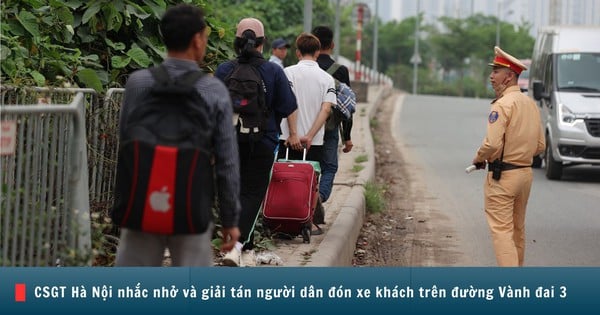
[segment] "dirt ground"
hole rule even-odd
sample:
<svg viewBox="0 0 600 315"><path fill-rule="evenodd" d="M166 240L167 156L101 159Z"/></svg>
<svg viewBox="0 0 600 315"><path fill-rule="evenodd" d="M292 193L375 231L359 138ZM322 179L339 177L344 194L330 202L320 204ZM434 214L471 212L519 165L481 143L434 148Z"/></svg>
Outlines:
<svg viewBox="0 0 600 315"><path fill-rule="evenodd" d="M445 266L452 265L456 260L456 253L449 250L452 233L445 225L445 218L437 213L434 202L429 201L436 198L428 196L422 183L412 167L406 162L399 144L392 136L391 120L396 102L401 92L394 90L381 104L372 120L371 129L375 147L376 167L375 179L377 184L384 189L384 196L386 203L385 210L379 213L367 213L360 235L357 241L353 265L358 266Z"/></svg>

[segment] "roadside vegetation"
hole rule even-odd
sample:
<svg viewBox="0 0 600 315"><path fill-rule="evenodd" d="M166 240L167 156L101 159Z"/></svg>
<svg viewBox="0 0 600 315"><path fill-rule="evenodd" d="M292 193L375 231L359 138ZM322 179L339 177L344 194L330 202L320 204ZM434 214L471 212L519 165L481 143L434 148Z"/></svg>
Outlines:
<svg viewBox="0 0 600 315"><path fill-rule="evenodd" d="M265 55L269 54L269 41L280 36L292 43L303 28L303 0L282 1L276 0L251 1L247 0L189 0L185 1L165 0L80 0L58 1L30 0L9 0L1 2L0 73L3 84L15 86L54 86L90 87L102 92L111 87L122 87L129 73L137 69L156 64L162 60L165 53L158 34L158 22L167 7L180 2L192 3L204 8L211 31L207 55L203 67L209 72L213 72L217 64L233 57L232 45L236 23L243 17L254 16L264 21L267 40ZM487 85L487 62L492 59L497 23L500 30L503 48L516 56L529 58L535 40L528 34L531 26L527 21L515 25L500 21L494 16L475 15L465 18L440 17L434 25L424 24L422 12L419 17L420 51L422 63L418 65L418 93L480 97L491 97L491 92ZM380 71L392 78L397 89L412 90L413 65L409 62L414 50L416 17L410 17L400 21L378 22L379 36L378 62ZM350 59L355 55L356 32L352 24L352 5L343 5L340 10L340 53ZM330 0L314 0L312 26L323 24L333 26L336 9ZM374 19L370 19L362 33L362 63L369 67L372 63ZM291 52L284 62L289 65L297 62Z"/></svg>

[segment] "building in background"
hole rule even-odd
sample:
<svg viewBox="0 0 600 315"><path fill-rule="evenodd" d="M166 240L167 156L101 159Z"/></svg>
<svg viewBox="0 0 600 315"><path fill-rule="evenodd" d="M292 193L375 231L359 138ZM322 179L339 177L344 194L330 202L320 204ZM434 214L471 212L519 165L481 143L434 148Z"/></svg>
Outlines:
<svg viewBox="0 0 600 315"><path fill-rule="evenodd" d="M498 16L503 21L519 25L526 21L532 24L531 34L534 38L537 33L538 28L549 25L600 25L600 0L476 0L419 0L421 10L424 14L424 23L436 24L439 17L446 16L457 18L464 18L476 13ZM402 20L415 15L416 11L417 0L409 1L379 0L379 11L381 19L385 22L392 20ZM363 0L364 3L374 6L374 0Z"/></svg>

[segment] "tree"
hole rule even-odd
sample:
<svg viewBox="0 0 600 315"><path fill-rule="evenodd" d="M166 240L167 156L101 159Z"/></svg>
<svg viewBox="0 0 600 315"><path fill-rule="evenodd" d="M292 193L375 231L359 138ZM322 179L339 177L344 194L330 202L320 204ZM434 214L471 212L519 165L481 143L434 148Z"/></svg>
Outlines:
<svg viewBox="0 0 600 315"><path fill-rule="evenodd" d="M444 73L444 80L451 80L449 73L457 73L458 95L464 95L464 77L467 71L471 72L472 82L478 85L474 92L476 96L485 94L485 84L489 70L487 63L493 59L494 55L493 49L496 38L496 26L498 22L497 17L478 14L464 19L458 19L446 17L440 17L443 29L434 31L430 35L430 39L436 58ZM531 26L525 22L518 26L504 22L500 22L500 26L503 49L515 56L529 56L533 47L534 39L528 33Z"/></svg>
<svg viewBox="0 0 600 315"><path fill-rule="evenodd" d="M211 73L219 63L234 57L233 44L236 23L243 17L253 16L263 20L269 38L283 37L293 42L302 29L303 0L284 1L272 0L259 1L227 0L222 1L212 0L72 0L64 1L42 0L8 0L1 3L0 72L3 84L21 86L27 85L56 86L65 81L100 91L107 87L123 85L129 73L135 70L159 63L164 58L165 50L159 36L158 26L160 19L166 8L181 2L196 4L204 9L208 25L211 29L206 57L202 66ZM333 21L333 8L327 0L317 0L314 4L314 21Z"/></svg>

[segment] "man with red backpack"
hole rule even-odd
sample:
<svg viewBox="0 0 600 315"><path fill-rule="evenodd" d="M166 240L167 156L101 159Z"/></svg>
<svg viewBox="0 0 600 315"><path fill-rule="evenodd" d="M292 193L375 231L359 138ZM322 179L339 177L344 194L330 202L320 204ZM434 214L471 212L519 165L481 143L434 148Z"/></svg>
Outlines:
<svg viewBox="0 0 600 315"><path fill-rule="evenodd" d="M167 10L160 23L160 28L167 51L167 57L160 66L133 72L127 81L121 110L119 135L120 141L114 206L111 214L114 222L122 228L115 262L115 266L163 266L165 248L169 250L173 266L213 266L212 238L213 234L212 209L215 192L218 197L223 241L221 250L227 251L233 248L240 235L237 225L240 212L238 149L234 132L231 127L232 111L227 91L221 82L203 73L198 64L205 56L208 34L202 10L192 5L180 4Z"/></svg>

